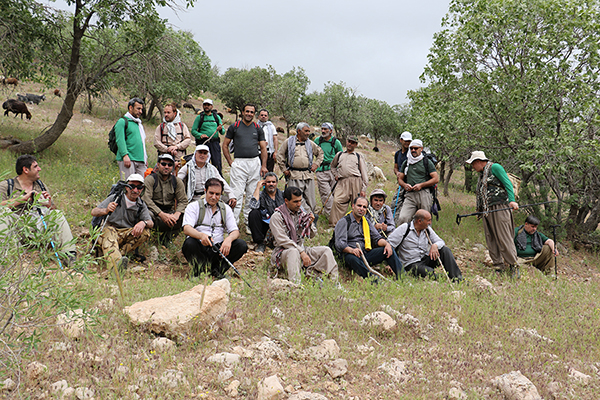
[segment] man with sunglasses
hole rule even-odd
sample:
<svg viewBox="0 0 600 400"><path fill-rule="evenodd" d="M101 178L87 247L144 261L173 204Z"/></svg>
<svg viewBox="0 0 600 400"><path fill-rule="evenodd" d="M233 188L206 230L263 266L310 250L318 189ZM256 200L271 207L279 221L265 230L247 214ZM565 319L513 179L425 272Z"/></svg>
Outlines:
<svg viewBox="0 0 600 400"><path fill-rule="evenodd" d="M399 224L409 223L418 209L430 210L433 202L433 195L429 188L433 188L439 181L439 176L432 161L423 154L423 142L419 139L411 141L407 160L402 163L398 175L398 182L405 192L405 196L399 219Z"/></svg>
<svg viewBox="0 0 600 400"><path fill-rule="evenodd" d="M174 166L174 158L169 153L159 155L156 170L145 178L145 189L142 199L146 204L151 214L155 226L160 233L159 238L159 243L168 245L173 238L177 236L182 227L183 214L188 203L184 185L182 180L172 174Z"/></svg>
<svg viewBox="0 0 600 400"><path fill-rule="evenodd" d="M126 268L129 261L128 257L122 254L131 253L150 238L150 230L154 224L147 207L140 197L144 187L144 178L138 174L131 174L128 178L124 194L116 195L111 195L90 212L93 217L107 216L106 223L98 242L103 255L107 256L107 261L110 269L118 266L121 270Z"/></svg>
<svg viewBox="0 0 600 400"><path fill-rule="evenodd" d="M357 197L365 197L368 184L368 180L367 169L364 156L355 151L358 144L358 139L351 135L347 140L346 151L337 153L331 163L331 170L335 177L337 184L334 194L333 204L329 218L330 226L335 226L340 219L344 216L350 203Z"/></svg>

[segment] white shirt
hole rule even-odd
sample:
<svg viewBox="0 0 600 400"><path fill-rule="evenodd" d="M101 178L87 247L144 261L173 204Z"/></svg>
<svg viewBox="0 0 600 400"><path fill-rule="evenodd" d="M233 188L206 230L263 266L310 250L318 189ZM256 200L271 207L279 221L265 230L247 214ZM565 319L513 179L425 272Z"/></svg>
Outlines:
<svg viewBox="0 0 600 400"><path fill-rule="evenodd" d="M213 243L222 243L224 239L224 228L226 228L228 234L238 229L232 209L226 204L225 205L226 212L225 227L223 227L221 212L218 205L215 212L213 212L211 207L207 204L205 199L201 199L206 207L204 218L201 225L197 225L198 219L200 212L198 200L191 202L186 208L183 220L183 226L187 225L191 226L199 232L204 233L212 237Z"/></svg>
<svg viewBox="0 0 600 400"><path fill-rule="evenodd" d="M418 235L413 223L411 220L410 224L404 223L397 228L389 235L388 240L390 244L396 251L400 260L404 266L420 261L424 257L429 255L430 245L425 230L421 231L420 235ZM432 243L437 245L438 249L442 248L446 243L435 233L431 227L428 227L429 232ZM408 234L400 246L399 245L407 229L411 229Z"/></svg>

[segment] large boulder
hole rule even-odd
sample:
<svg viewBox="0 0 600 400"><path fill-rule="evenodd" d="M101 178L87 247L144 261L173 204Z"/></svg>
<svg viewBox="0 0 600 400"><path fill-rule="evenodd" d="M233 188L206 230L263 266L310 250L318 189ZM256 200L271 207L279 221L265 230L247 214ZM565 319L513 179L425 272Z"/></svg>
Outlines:
<svg viewBox="0 0 600 400"><path fill-rule="evenodd" d="M533 383L519 371L512 371L512 372L492 378L491 384L500 390L504 396L506 400L540 400L542 399Z"/></svg>
<svg viewBox="0 0 600 400"><path fill-rule="evenodd" d="M202 307L200 304L204 287L203 285L198 285L189 290L175 295L151 299L133 304L125 308L124 311L134 324L146 326L151 331L175 340L180 340L186 338L194 327L202 327L212 323L227 310L228 298L226 291L221 287L213 285L206 287Z"/></svg>

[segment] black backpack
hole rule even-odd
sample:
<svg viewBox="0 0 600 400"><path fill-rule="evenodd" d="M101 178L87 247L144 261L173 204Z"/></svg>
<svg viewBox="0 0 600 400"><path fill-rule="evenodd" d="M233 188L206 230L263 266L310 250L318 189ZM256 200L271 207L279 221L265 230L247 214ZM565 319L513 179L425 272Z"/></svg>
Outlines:
<svg viewBox="0 0 600 400"><path fill-rule="evenodd" d="M118 150L118 146L116 141L116 137L115 130L116 122L115 124L109 132L108 137L108 146L111 151L115 154L117 154ZM128 119L124 117L119 118L125 120L124 132L125 140L127 140Z"/></svg>
<svg viewBox="0 0 600 400"><path fill-rule="evenodd" d="M14 188L14 179L10 178L11 179L7 179L8 186L7 187L7 198L10 198L13 192ZM36 180L35 183L37 183L40 187L42 191L48 191L41 180Z"/></svg>
<svg viewBox="0 0 600 400"><path fill-rule="evenodd" d="M121 206L124 190L128 186L127 182L123 181L119 181L111 186L111 189L109 193L108 198L113 197L111 202L116 200L117 204L117 207ZM91 223L93 228L97 228L101 226L104 221L111 214L106 214L108 215L92 217ZM142 208L141 204L138 204L137 216L138 220L141 216Z"/></svg>
<svg viewBox="0 0 600 400"><path fill-rule="evenodd" d="M155 190L156 189L158 185L158 181L160 178L157 173L153 171L149 175L153 176L154 178L153 190ZM170 176L173 189L174 192L176 192L177 186L177 181L176 176L171 174Z"/></svg>
<svg viewBox="0 0 600 400"><path fill-rule="evenodd" d="M200 131L204 121L204 118L206 114L203 110L200 114L200 118L199 123L197 130L198 132ZM211 112L214 119L214 122L218 124L216 125L219 125L219 118L216 110L213 109Z"/></svg>
<svg viewBox="0 0 600 400"><path fill-rule="evenodd" d="M438 212L442 210L437 195L437 184L428 188L433 197L431 210L429 211L434 215L435 215L437 220L439 220L439 214ZM432 153L428 153L424 150L422 151L426 176L430 176L429 164L428 160L430 160L435 166L438 162L437 157ZM406 160L400 167L401 170L404 170L404 166L407 162ZM402 189L402 202L406 192Z"/></svg>

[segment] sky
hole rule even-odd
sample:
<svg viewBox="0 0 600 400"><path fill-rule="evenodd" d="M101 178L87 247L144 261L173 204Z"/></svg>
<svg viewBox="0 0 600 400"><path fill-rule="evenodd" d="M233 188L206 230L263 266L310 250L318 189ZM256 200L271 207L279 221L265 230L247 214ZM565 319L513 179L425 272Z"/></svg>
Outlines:
<svg viewBox="0 0 600 400"><path fill-rule="evenodd" d="M419 79L426 64L434 33L440 31L442 19L448 11L449 0L400 1L386 0L356 1L306 0L302 1L262 0L251 1L229 0L225 2L197 2L194 8L175 12L170 9L159 9L159 14L175 28L192 32L195 39L222 73L231 67L239 68L266 67L271 64L280 75L295 67L302 67L311 81L309 92L322 90L328 81L337 83L342 81L366 97L385 101L391 105L407 103L406 92L423 86Z"/></svg>

